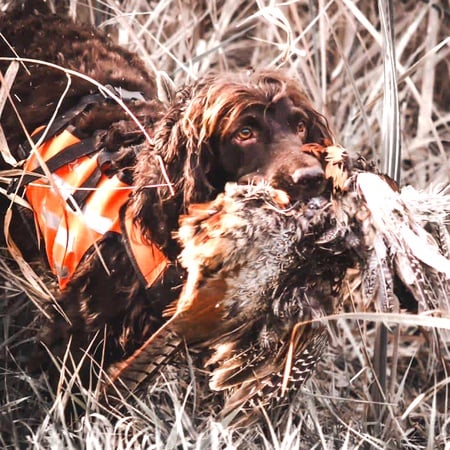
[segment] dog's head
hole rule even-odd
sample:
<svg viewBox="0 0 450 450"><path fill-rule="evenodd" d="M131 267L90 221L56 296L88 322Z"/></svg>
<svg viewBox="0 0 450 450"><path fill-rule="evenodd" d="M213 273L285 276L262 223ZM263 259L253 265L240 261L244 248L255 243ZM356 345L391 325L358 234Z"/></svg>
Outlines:
<svg viewBox="0 0 450 450"><path fill-rule="evenodd" d="M324 117L314 110L308 98L297 81L279 71L266 72L227 74L211 76L201 81L194 90L191 100L187 105L181 123L185 135L191 137L186 141L190 148L194 164L201 168L206 182L217 191L223 190L224 184L230 180L244 183L264 180L273 186L285 190L294 199L304 199L320 193L324 186L324 175L320 162L314 157L302 150L302 144L313 142L320 143L333 138Z"/></svg>
<svg viewBox="0 0 450 450"><path fill-rule="evenodd" d="M320 194L325 186L325 178L321 163L317 158L302 150L302 144L315 142L320 144L333 139L325 118L315 111L299 82L280 71L264 71L217 74L208 76L178 94L176 101L160 124L155 136L154 151L161 156L175 189L175 199L167 188L161 187L151 203L159 202L166 216L172 216L174 221L178 218L168 210L179 211L192 203L200 203L210 200L223 190L227 182L249 183L263 181L288 193L292 200L303 200ZM164 182L163 178L157 179L145 176L155 171L146 157L138 162L136 184L146 185ZM154 214L144 197L154 195L142 193L140 214Z"/></svg>

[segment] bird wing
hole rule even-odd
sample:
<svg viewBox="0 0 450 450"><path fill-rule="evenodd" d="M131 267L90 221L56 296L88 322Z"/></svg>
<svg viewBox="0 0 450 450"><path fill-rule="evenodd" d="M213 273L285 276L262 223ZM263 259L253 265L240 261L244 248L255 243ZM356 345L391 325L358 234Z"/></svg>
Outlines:
<svg viewBox="0 0 450 450"><path fill-rule="evenodd" d="M366 261L363 266L364 289L367 301L372 301L371 296L378 295L376 303L381 310L388 311L393 308L393 278L397 275L422 308L435 309L443 306L437 304L439 298L446 297L445 292L448 292L450 276L450 260L444 253L430 233L424 228L425 223L417 218L415 212L403 198L401 191L395 191L383 178L376 174L363 172L356 175L354 180L356 197L349 195L343 202L343 206L351 217L357 220L362 229L367 251ZM450 309L447 296L446 311ZM450 211L450 197L446 208Z"/></svg>

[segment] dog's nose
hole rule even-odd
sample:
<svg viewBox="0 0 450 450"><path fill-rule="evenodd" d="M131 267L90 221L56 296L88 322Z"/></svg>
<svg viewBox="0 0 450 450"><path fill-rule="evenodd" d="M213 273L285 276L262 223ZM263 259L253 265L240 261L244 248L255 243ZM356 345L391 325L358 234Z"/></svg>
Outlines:
<svg viewBox="0 0 450 450"><path fill-rule="evenodd" d="M319 195L323 192L326 186L325 176L324 172L320 166L316 165L313 167L304 167L295 169L291 174L289 169L285 167L280 169L273 175L268 175L255 172L247 174L241 177L238 182L241 184L253 184L266 183L275 188L283 190L287 193L292 200L298 200L303 201Z"/></svg>
<svg viewBox="0 0 450 450"><path fill-rule="evenodd" d="M308 167L304 168L300 168L295 170L291 177L293 181L293 184L302 189L315 193L320 194L323 190L325 183L325 178L324 171L319 167Z"/></svg>
<svg viewBox="0 0 450 450"><path fill-rule="evenodd" d="M295 169L293 173L277 177L276 183L286 191L292 200L299 200L304 201L316 196L322 194L325 189L326 185L325 175L324 172L320 166L315 166L313 167L306 167Z"/></svg>

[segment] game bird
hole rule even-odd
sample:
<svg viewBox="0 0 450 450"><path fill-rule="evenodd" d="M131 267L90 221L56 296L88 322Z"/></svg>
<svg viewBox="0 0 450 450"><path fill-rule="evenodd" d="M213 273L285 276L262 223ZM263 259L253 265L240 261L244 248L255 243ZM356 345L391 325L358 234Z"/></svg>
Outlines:
<svg viewBox="0 0 450 450"><path fill-rule="evenodd" d="M135 389L142 382L153 378L185 347L210 351L205 366L210 368L210 389L227 392L222 417L239 412L241 417L253 417L255 411L295 395L313 371L327 342L326 317L338 311L342 302L345 276L348 268L359 269L363 298L381 311L397 310L396 288L401 284L423 309L450 309L448 298L450 266L447 244L449 236L443 226L444 218L450 211L450 199L442 194L442 203L426 210L411 194L411 189L400 191L391 180L373 171L359 158L352 158L343 147L309 144L309 151L322 161L330 187L321 195L304 202L293 202L285 192L264 184L248 185L228 184L224 192L211 202L191 206L187 215L181 217L178 238L183 248L179 261L188 271L187 281L178 300L166 310L169 320L133 355L110 371L106 389L109 393L121 386L122 392ZM438 230L439 243L425 228Z"/></svg>

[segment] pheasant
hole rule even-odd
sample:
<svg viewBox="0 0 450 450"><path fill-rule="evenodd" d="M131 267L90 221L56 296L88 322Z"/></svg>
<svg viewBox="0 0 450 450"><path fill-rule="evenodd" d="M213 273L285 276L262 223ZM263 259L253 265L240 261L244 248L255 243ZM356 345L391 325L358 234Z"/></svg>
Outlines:
<svg viewBox="0 0 450 450"><path fill-rule="evenodd" d="M113 382L118 379L130 388L156 374L186 342L188 346L212 350L212 355L206 365L212 367L210 386L212 390L226 390L230 395L222 414L226 415L238 407L251 408L256 404L266 405L275 401L288 391L295 391L308 377L321 354L327 338L326 326L319 319L333 312L339 299L339 287L348 266L355 264L344 243L351 230L341 229L335 222L332 204L325 197L317 197L304 204L292 205L284 192L265 185L247 186L229 184L214 202L191 206L188 216L182 217L178 237L185 249L181 252L181 263L187 268L188 278L178 301L165 312L171 317L165 325L144 344L140 350L110 373ZM335 233L327 232L334 227Z"/></svg>
<svg viewBox="0 0 450 450"><path fill-rule="evenodd" d="M443 290L447 290L450 277L450 261L425 230L413 207L387 178L371 172L362 160L353 160L341 146L323 147L313 144L307 149L322 160L331 187L323 194L303 203L292 203L285 192L263 184L245 186L228 183L224 193L209 203L191 206L186 216L181 219L178 238L183 248L179 261L187 270L188 276L179 299L166 310L168 321L132 356L111 369L105 389L110 393L113 389L134 390L139 384L156 376L185 346L209 352L210 389L226 392L226 402L221 414L225 417L241 411L248 418L259 408L275 406L282 398L289 400L311 374L327 342L326 316L335 312L341 303L343 281L349 268L359 268L365 299L385 311L395 309L394 278L398 277L419 303L429 308L438 308L438 295L432 294L426 277L432 276ZM425 217L429 223L435 219L431 212ZM450 213L450 199L445 212ZM235 423L245 423L239 417Z"/></svg>

